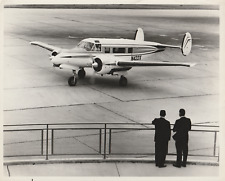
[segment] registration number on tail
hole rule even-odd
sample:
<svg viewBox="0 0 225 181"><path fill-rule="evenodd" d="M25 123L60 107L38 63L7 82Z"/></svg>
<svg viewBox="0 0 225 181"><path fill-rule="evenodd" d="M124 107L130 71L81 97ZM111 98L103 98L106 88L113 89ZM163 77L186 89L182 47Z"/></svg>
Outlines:
<svg viewBox="0 0 225 181"><path fill-rule="evenodd" d="M137 60L141 60L141 55L134 55L136 56L131 56L131 59L132 61Z"/></svg>

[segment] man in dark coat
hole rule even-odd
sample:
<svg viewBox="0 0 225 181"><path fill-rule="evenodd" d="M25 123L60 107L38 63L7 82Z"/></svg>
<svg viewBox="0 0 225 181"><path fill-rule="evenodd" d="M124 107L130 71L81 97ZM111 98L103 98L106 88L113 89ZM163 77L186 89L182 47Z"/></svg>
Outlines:
<svg viewBox="0 0 225 181"><path fill-rule="evenodd" d="M160 113L160 118L155 118L152 122L153 125L155 125L155 135L154 139L155 143L155 163L159 168L166 167L165 162L166 156L168 152L168 143L170 139L171 135L170 122L165 119L166 113L166 111L165 110L161 110Z"/></svg>
<svg viewBox="0 0 225 181"><path fill-rule="evenodd" d="M173 132L176 132L174 136L173 137L175 141L175 143L177 154L177 159L175 164L172 165L179 168L182 167L180 166L186 167L187 158L188 154L188 143L189 137L188 133L191 129L191 121L190 119L185 117L185 111L184 109L180 109L179 112L180 119L176 120L173 130ZM182 159L182 154L183 156L183 162Z"/></svg>

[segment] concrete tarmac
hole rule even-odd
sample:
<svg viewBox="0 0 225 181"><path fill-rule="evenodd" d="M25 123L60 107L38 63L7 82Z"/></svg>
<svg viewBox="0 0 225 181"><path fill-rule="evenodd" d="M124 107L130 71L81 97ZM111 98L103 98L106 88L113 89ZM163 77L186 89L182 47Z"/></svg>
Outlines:
<svg viewBox="0 0 225 181"><path fill-rule="evenodd" d="M191 118L193 124L219 125L219 12L215 10L111 10L90 10L70 9L66 10L52 9L4 9L4 120L4 125L30 123L34 124L98 122L113 123L150 123L154 118L159 116L159 111L164 108L167 112L167 119L173 124L178 117L178 110L182 108L186 109L187 117ZM29 41L40 41L64 48L72 48L82 39L92 37L119 38L133 38L135 32L138 27L143 27L145 34L145 40L177 45L181 44L184 33L188 31L193 35L193 47L190 56L184 57L179 50L168 50L164 52L152 55L152 61L196 62L196 66L191 68L181 67L153 67L133 68L128 73L128 87L122 87L118 86L119 77L102 76L94 75L91 69L87 70L87 78L79 81L76 87L69 87L66 80L73 74L69 71L54 69L49 60L48 51L30 45ZM35 152L37 148L37 135L5 135L4 140L4 154L11 154L29 152ZM115 151L126 151L130 149L136 149L135 145L140 143L143 139L149 142L138 147L138 151L154 152L153 132L145 137L137 132L132 135L118 135L115 140ZM80 151L87 150L91 152L96 151L96 145L85 136L75 140L76 135L64 132L57 135L59 139L58 152L62 152L62 148L73 149L73 147L67 148L65 143L79 145ZM214 135L207 135L207 140L200 134L192 134L190 146L190 153L212 153ZM119 142L124 138L132 140L132 146L126 147L123 142ZM170 142L170 149L174 154L174 141ZM69 40L68 36L77 37Z"/></svg>
<svg viewBox="0 0 225 181"><path fill-rule="evenodd" d="M110 162L108 163L67 163L59 164L61 163L48 164L26 165L10 165L4 167L4 176L16 177L20 176L31 177L36 176L43 177L54 176L61 177L59 176L84 177L144 177L175 177L173 176L180 177L197 177L201 176L208 177L215 177L219 175L219 171L218 166L200 165L188 165L187 167L177 168L172 166L172 164L167 164L167 167L163 168L155 167L155 165L150 163L146 163L114 162Z"/></svg>

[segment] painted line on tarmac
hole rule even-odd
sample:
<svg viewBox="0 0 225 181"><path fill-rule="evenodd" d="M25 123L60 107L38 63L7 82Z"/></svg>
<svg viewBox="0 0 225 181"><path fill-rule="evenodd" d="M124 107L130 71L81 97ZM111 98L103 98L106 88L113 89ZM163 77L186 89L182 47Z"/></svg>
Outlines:
<svg viewBox="0 0 225 181"><path fill-rule="evenodd" d="M128 120L134 123L136 123L146 128L151 128L145 125L143 125L143 124L128 117L126 117L126 116L119 113L111 110L99 104L95 104L102 108L115 114Z"/></svg>
<svg viewBox="0 0 225 181"><path fill-rule="evenodd" d="M119 178L120 176L120 174L117 163L115 163L115 164L117 171Z"/></svg>
<svg viewBox="0 0 225 181"><path fill-rule="evenodd" d="M112 103L110 102L102 102L98 103L88 103L72 104L59 105L53 106L48 106L32 107L25 108L11 109L4 109L3 111L7 112L14 111L23 111L27 110L44 109L51 108L68 107L76 106L89 105L97 105L101 106L98 104L105 103ZM168 99L185 98L197 97L210 96L214 96L219 94L202 94L200 95L196 95L182 96L166 97L161 98L161 97L152 98L146 99L135 99L123 101L121 102L133 102L149 100L159 100ZM133 121L132 119L131 121Z"/></svg>
<svg viewBox="0 0 225 181"><path fill-rule="evenodd" d="M124 102L124 101L116 97L106 93L100 90L93 87L89 87L92 89L96 91L101 93L102 94L106 95L114 99L119 100L119 101Z"/></svg>
<svg viewBox="0 0 225 181"><path fill-rule="evenodd" d="M131 100L125 101L128 102L134 102L143 101L147 100L145 101L152 100L157 100L170 99L185 98L197 97L212 96L219 95L217 94L204 94L200 95L196 95L184 96L170 97L165 97L161 98L161 97L154 98L144 99Z"/></svg>
<svg viewBox="0 0 225 181"><path fill-rule="evenodd" d="M86 146L91 149L97 153L99 152L99 151L85 143L85 142L80 141L76 136L72 136L72 138L73 138L80 143L85 146ZM82 139L82 136L81 137Z"/></svg>
<svg viewBox="0 0 225 181"><path fill-rule="evenodd" d="M208 124L217 123L218 125L218 122L214 121L216 122L201 122L193 124L194 125L204 124Z"/></svg>
<svg viewBox="0 0 225 181"><path fill-rule="evenodd" d="M31 110L40 109L55 108L66 107L79 106L86 105L90 105L94 104L93 105L96 103L81 103L79 104L68 104L62 105L50 106L46 106L32 107L24 108L12 109L8 109L2 110L6 112L14 111L18 111Z"/></svg>
<svg viewBox="0 0 225 181"><path fill-rule="evenodd" d="M192 45L196 47L204 48L206 46L200 45L194 44L196 45Z"/></svg>
<svg viewBox="0 0 225 181"><path fill-rule="evenodd" d="M7 170L9 178L11 176L8 164L7 166Z"/></svg>

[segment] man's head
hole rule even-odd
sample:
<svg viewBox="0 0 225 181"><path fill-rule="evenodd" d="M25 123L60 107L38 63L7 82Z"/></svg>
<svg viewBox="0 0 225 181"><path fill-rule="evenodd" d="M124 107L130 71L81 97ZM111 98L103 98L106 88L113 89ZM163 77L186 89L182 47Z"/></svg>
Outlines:
<svg viewBox="0 0 225 181"><path fill-rule="evenodd" d="M180 109L179 112L179 116L182 117L180 116L185 116L185 110L184 109Z"/></svg>
<svg viewBox="0 0 225 181"><path fill-rule="evenodd" d="M161 117L165 117L166 115L166 111L164 110L160 110L160 115Z"/></svg>

